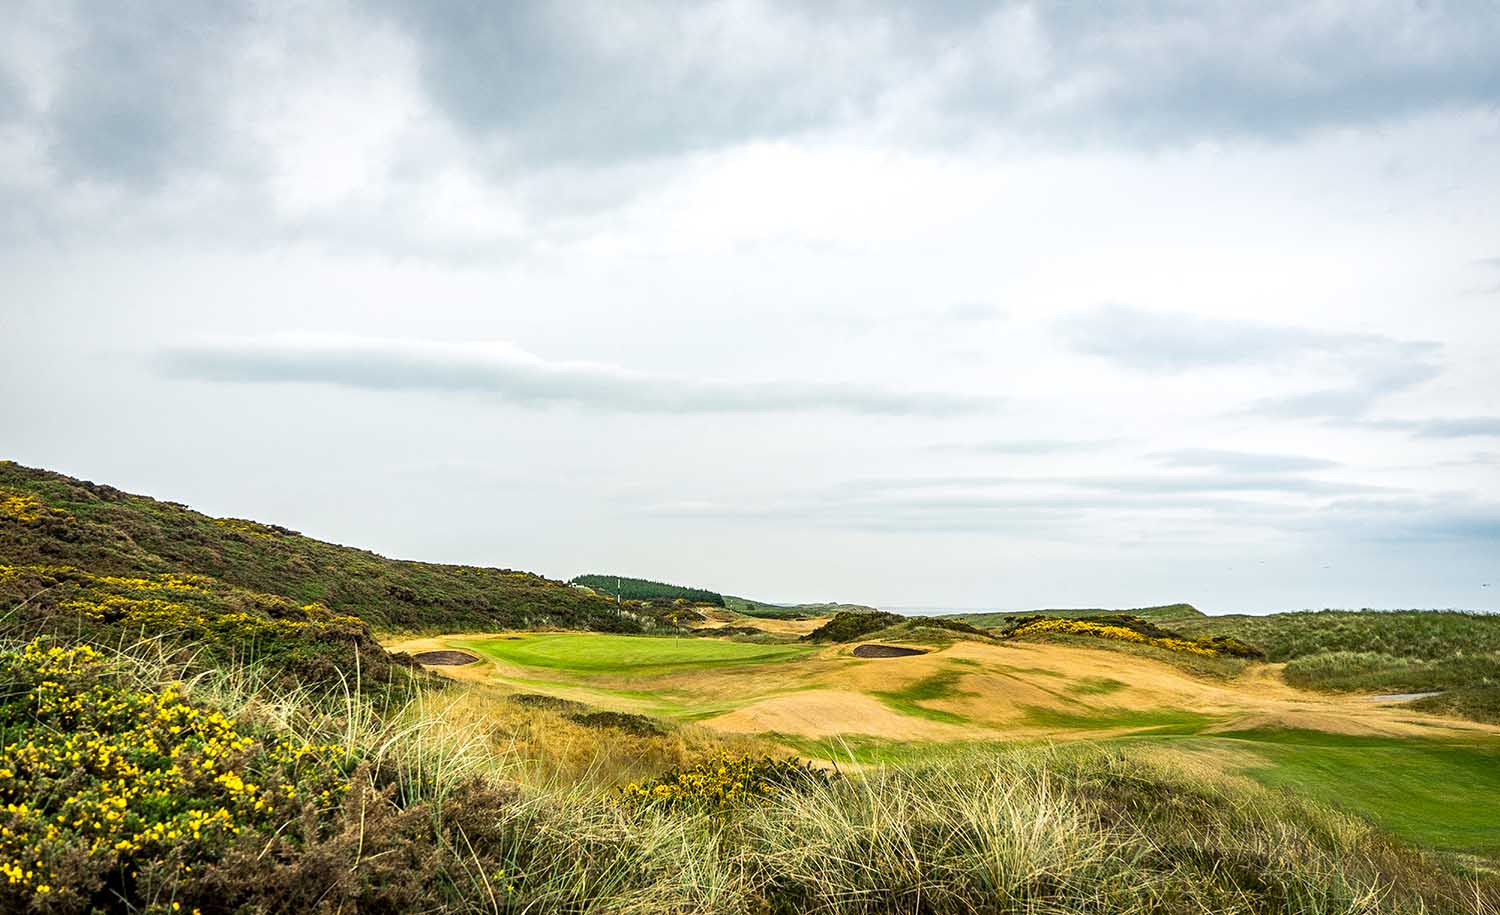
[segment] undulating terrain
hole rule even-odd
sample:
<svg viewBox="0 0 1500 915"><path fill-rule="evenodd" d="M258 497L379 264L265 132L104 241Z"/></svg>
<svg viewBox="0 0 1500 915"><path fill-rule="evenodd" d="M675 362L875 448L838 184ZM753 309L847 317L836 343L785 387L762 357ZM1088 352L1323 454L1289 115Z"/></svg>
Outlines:
<svg viewBox="0 0 1500 915"><path fill-rule="evenodd" d="M1500 728L1494 716L1500 617L1450 613L1320 613L1218 618L1186 605L910 618L846 604L782 605L617 575L583 575L569 584L518 571L395 561L251 520L210 518L180 505L0 462L0 910L21 912L762 912L1495 913L1500 905Z"/></svg>

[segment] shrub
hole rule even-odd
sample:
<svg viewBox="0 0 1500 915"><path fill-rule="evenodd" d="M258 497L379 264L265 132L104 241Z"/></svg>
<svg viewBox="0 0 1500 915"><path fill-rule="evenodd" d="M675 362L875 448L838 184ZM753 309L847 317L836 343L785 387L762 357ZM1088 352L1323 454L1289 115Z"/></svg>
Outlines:
<svg viewBox="0 0 1500 915"><path fill-rule="evenodd" d="M792 757L781 758L723 753L690 767L674 770L652 780L627 784L620 789L620 798L627 806L698 807L721 809L748 802L763 801L779 793L826 781L826 774Z"/></svg>
<svg viewBox="0 0 1500 915"><path fill-rule="evenodd" d="M217 712L185 701L175 687L147 690L117 681L97 650L83 644L69 647L38 640L0 655L0 680L5 690L0 712L0 805L0 897L12 911L45 896L64 909L111 905L111 901L191 898L212 867L228 850L252 840L263 845L293 823L326 821L349 791L348 761L340 747L308 744L242 724ZM316 837L304 829L288 835L287 842Z"/></svg>
<svg viewBox="0 0 1500 915"><path fill-rule="evenodd" d="M835 614L827 623L802 638L806 641L835 642L846 642L858 639L906 620L902 615L886 612L862 612L842 611Z"/></svg>
<svg viewBox="0 0 1500 915"><path fill-rule="evenodd" d="M611 711L595 711L568 715L569 719L586 727L615 729L636 736L657 736L666 732L655 719L640 715Z"/></svg>

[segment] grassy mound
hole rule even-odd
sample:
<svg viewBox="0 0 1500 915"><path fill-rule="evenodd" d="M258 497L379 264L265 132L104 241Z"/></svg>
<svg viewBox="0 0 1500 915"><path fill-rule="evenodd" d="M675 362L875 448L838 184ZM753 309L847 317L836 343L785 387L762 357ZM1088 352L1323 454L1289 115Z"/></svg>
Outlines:
<svg viewBox="0 0 1500 915"><path fill-rule="evenodd" d="M285 528L241 519L212 518L181 506L5 461L0 463L0 561L12 565L69 566L100 575L136 576L174 573L206 576L258 593L277 595L301 604L319 603L339 614L355 616L378 628L487 630L538 627L641 631L642 621L618 610L612 601L527 572L391 560L370 552L314 540Z"/></svg>
<svg viewBox="0 0 1500 915"><path fill-rule="evenodd" d="M881 611L853 612L836 613L827 623L802 638L806 641L844 643L868 638L907 639L932 643L950 641L955 637L991 638L991 634L960 620L942 617L909 617Z"/></svg>
<svg viewBox="0 0 1500 915"><path fill-rule="evenodd" d="M1210 635L1188 638L1142 617L1124 613L1111 613L1080 619L1037 615L1012 618L1002 633L1005 638L1044 637L1052 635L1081 636L1144 645L1166 650L1212 657L1232 657L1246 659L1263 659L1265 654L1256 648L1230 636Z"/></svg>
<svg viewBox="0 0 1500 915"><path fill-rule="evenodd" d="M1446 611L1325 611L1209 618L1196 626L1193 632L1253 640L1272 661L1286 661L1286 681L1302 688L1338 692L1392 693L1442 691L1443 696L1422 701L1416 708L1484 721L1500 721L1500 615Z"/></svg>

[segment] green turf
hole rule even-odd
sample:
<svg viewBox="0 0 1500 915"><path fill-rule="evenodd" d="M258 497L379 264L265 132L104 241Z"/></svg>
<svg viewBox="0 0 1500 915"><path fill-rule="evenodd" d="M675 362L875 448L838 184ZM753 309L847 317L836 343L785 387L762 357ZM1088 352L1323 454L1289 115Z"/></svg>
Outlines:
<svg viewBox="0 0 1500 915"><path fill-rule="evenodd" d="M1122 682L1111 678L1095 677L1086 677L1066 687L1066 692L1075 695L1105 695L1119 690L1127 686Z"/></svg>
<svg viewBox="0 0 1500 915"><path fill-rule="evenodd" d="M1360 815L1405 838L1441 850L1469 852L1500 859L1500 740L1458 741L1346 736L1315 731L1267 730L1233 732L1184 742L1186 746L1249 748L1266 763L1249 767L1244 773L1266 785L1285 788Z"/></svg>
<svg viewBox="0 0 1500 915"><path fill-rule="evenodd" d="M921 702L966 695L956 687L963 672L948 669L894 691L879 691L871 693L889 707L902 714L953 724L968 724L968 719L956 714L923 706Z"/></svg>
<svg viewBox="0 0 1500 915"><path fill-rule="evenodd" d="M777 661L800 657L817 649L802 645L746 643L697 637L657 638L567 633L548 633L460 642L461 646L499 660L530 667L586 673L660 673Z"/></svg>
<svg viewBox="0 0 1500 915"><path fill-rule="evenodd" d="M1181 734L1196 734L1216 719L1199 713L1167 708L1142 710L1115 708L1089 708L1074 712L1053 708L1032 706L1025 709L1025 722L1038 727L1080 730L1102 730L1129 729L1148 732L1154 735Z"/></svg>

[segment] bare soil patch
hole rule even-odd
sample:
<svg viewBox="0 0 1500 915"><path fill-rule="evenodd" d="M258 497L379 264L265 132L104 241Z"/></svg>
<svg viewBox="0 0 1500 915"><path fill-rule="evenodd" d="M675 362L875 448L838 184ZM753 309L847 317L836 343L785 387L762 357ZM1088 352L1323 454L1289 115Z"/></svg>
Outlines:
<svg viewBox="0 0 1500 915"><path fill-rule="evenodd" d="M905 657L926 654L925 650L906 647L868 643L859 645L852 650L853 656L861 658L886 658Z"/></svg>
<svg viewBox="0 0 1500 915"><path fill-rule="evenodd" d="M450 649L443 649L419 652L412 657L421 664L433 666L460 666L476 662L480 660L477 656L461 651Z"/></svg>

